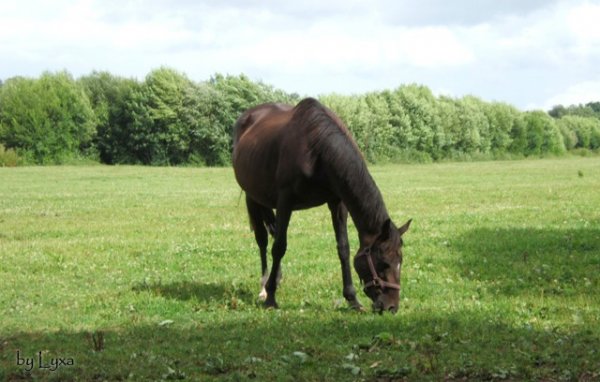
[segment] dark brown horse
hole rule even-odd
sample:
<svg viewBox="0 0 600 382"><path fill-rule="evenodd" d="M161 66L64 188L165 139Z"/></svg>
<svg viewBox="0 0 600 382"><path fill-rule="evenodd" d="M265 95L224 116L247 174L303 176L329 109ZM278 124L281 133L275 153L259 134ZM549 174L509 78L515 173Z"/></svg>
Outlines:
<svg viewBox="0 0 600 382"><path fill-rule="evenodd" d="M391 222L381 195L356 144L345 126L335 114L314 99L309 98L300 102L296 107L280 104L264 104L251 109L241 115L234 127L233 165L237 181L245 192L249 217L261 255L263 294L266 288L265 307L277 307L275 295L280 275L280 264L286 250L286 234L292 211L314 207L327 203L331 213L342 271L344 297L353 308L362 309L353 286L349 258L349 247L347 233L347 214L351 215L359 234L360 248L354 259L354 266L364 286L364 291L373 302L373 308L378 311L397 311L399 303L402 235L409 229L410 220L399 229ZM275 237L272 252L272 268L267 280L267 255L268 231Z"/></svg>

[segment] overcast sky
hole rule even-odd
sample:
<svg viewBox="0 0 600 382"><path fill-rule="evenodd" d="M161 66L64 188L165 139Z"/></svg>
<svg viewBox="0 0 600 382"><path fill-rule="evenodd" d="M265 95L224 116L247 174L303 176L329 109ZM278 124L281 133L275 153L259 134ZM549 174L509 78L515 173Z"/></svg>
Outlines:
<svg viewBox="0 0 600 382"><path fill-rule="evenodd" d="M394 88L405 83L418 83L430 87L434 93L459 97L471 93L486 100L508 102L522 109L549 108L553 105L600 101L600 0L454 0L381 0L367 1L345 0L298 0L288 1L100 0L74 1L8 0L0 2L0 78L5 79L16 75L37 76L46 70L67 70L77 77L98 69L141 79L152 69L165 65L186 73L194 81L206 80L214 73L244 74L290 92L314 96L333 92L348 94Z"/></svg>

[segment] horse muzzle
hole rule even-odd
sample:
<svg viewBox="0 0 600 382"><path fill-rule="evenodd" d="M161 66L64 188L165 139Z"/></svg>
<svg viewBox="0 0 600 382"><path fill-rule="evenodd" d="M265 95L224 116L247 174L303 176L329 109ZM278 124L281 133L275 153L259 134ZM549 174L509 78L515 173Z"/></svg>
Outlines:
<svg viewBox="0 0 600 382"><path fill-rule="evenodd" d="M385 312L389 312L393 314L397 314L398 308L397 304L389 303L385 303L382 299L378 299L377 301L372 304L373 311L377 313L383 314Z"/></svg>

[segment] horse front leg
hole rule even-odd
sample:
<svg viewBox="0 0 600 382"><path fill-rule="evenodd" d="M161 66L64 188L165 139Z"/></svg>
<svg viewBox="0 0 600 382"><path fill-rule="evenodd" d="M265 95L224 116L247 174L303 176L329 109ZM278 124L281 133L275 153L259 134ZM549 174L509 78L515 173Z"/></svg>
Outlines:
<svg viewBox="0 0 600 382"><path fill-rule="evenodd" d="M356 291L353 285L351 269L349 261L349 244L347 230L347 220L348 212L346 206L340 201L327 203L331 213L333 226L336 238L338 255L341 263L343 286L343 295L344 297L352 308L358 310L363 310L362 306L358 301L356 295Z"/></svg>
<svg viewBox="0 0 600 382"><path fill-rule="evenodd" d="M277 204L276 215L276 232L274 242L272 248L272 265L269 277L266 284L266 288L267 296L264 305L268 308L278 308L276 301L275 295L278 283L278 280L281 276L281 261L287 249L287 231L292 212L291 205L288 198L280 197Z"/></svg>

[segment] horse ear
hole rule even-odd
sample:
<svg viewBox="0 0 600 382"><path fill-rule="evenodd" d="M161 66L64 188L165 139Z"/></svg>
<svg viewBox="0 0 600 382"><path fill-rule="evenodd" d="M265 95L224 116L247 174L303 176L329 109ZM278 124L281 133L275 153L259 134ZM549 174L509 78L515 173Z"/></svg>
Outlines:
<svg viewBox="0 0 600 382"><path fill-rule="evenodd" d="M401 237L409 228L412 221L412 219L409 219L404 225L399 228L398 227L398 231Z"/></svg>
<svg viewBox="0 0 600 382"><path fill-rule="evenodd" d="M387 219L383 224L381 231L381 232L378 239L383 242L389 239L391 226L391 220L389 219Z"/></svg>

